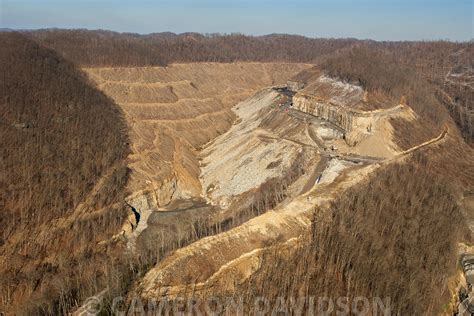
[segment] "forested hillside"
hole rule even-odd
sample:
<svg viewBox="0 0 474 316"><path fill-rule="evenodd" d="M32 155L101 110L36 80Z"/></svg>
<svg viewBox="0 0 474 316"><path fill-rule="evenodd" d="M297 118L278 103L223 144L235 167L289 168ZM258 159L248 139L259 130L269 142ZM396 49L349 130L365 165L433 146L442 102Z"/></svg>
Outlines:
<svg viewBox="0 0 474 316"><path fill-rule="evenodd" d="M473 144L474 140L474 114L473 110L474 92L473 70L474 62L474 42L455 43L446 41L437 41L435 42L406 42L401 45L398 43L377 43L377 45L391 51L400 64L416 70L419 75L435 86L437 94L438 100L444 104L457 124L464 138L468 143Z"/></svg>
<svg viewBox="0 0 474 316"><path fill-rule="evenodd" d="M454 273L456 265L456 243L466 232L453 190L439 175L429 170L431 166L430 159L422 155L414 158L407 164L392 164L377 171L360 187L350 189L333 202L328 209L316 209L310 234L301 237L299 246L293 249L280 245L267 252L258 273L244 285L236 295L246 297L250 303L257 297L264 297L270 302L270 306L277 306L277 301L283 299L285 307L291 306L291 297L325 297L335 302L342 297L347 299L349 306L359 297L377 297L384 301L388 298L392 314L435 315L447 310L444 303L449 301L447 278ZM255 306L249 305L249 312ZM334 305L334 311L341 307Z"/></svg>
<svg viewBox="0 0 474 316"><path fill-rule="evenodd" d="M105 282L105 264L101 263L107 261L107 247L97 247L96 242L118 231L126 214L121 203L128 172L122 163L128 152L128 140L124 118L118 107L108 98L89 84L85 76L70 63L54 52L39 45L19 33L0 33L0 68L2 72L0 80L0 206L2 215L0 219L1 232L0 239L0 310L5 311L14 303L33 314L41 312L62 313L79 299L94 292L96 285ZM94 186L101 182L100 191Z"/></svg>
<svg viewBox="0 0 474 316"><path fill-rule="evenodd" d="M41 44L54 50L68 60L82 67L105 66L162 66L166 64L166 61L156 47L137 34L119 33L108 31L65 30L55 29L46 29L24 33Z"/></svg>

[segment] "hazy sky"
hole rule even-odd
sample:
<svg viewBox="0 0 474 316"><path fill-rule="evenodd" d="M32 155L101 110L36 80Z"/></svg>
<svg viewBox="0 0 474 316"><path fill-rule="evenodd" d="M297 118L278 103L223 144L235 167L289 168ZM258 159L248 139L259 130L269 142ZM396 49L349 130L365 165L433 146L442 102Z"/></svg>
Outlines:
<svg viewBox="0 0 474 316"><path fill-rule="evenodd" d="M344 37L367 38L379 40L412 40L435 39L468 40L474 38L473 14L473 0L288 0L284 1L254 0L128 0L104 0L100 1L80 0L0 0L0 23L3 28L24 28L31 29L52 27L71 28L106 29L125 32L147 33L169 31L175 32L228 33L236 32L258 35L272 33L283 33L298 34L313 37Z"/></svg>

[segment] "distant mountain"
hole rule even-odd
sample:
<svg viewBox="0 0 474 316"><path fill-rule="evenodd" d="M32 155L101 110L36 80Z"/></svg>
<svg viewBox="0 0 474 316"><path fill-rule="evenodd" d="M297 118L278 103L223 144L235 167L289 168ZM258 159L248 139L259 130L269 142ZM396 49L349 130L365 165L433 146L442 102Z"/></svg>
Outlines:
<svg viewBox="0 0 474 316"><path fill-rule="evenodd" d="M119 33L110 31L77 29L72 30L60 29L40 29L24 32L38 42L57 51L64 57L84 67L105 66L158 66L176 62L233 62L237 61L268 62L276 61L313 63L323 56L331 54L340 49L349 47L359 41L352 39L315 39L293 35L284 35L250 36L239 34L203 34L192 32L177 34L171 32L155 33L144 35L129 33Z"/></svg>

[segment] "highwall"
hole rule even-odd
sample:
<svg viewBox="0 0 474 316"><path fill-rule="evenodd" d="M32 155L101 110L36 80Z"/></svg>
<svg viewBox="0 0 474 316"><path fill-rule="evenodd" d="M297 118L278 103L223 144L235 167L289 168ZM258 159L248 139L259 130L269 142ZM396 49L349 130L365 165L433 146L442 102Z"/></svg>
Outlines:
<svg viewBox="0 0 474 316"><path fill-rule="evenodd" d="M332 123L346 132L350 132L353 128L354 120L354 112L347 108L331 104L313 97L304 95L296 95L293 99L293 104L294 108L300 111L319 117Z"/></svg>

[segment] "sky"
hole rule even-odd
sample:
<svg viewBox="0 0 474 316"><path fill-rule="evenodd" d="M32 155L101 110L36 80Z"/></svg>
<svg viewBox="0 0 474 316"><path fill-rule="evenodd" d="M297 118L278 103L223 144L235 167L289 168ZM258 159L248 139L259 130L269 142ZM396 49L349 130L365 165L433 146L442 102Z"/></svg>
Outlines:
<svg viewBox="0 0 474 316"><path fill-rule="evenodd" d="M0 27L16 29L61 28L76 28L99 29L146 34L156 32L242 33L253 35L276 33L297 34L312 37L352 38L382 40L431 40L446 39L456 41L466 41L474 38L474 0L306 0L154 0L104 0L100 1L82 0L0 0Z"/></svg>

